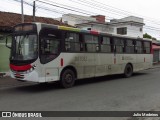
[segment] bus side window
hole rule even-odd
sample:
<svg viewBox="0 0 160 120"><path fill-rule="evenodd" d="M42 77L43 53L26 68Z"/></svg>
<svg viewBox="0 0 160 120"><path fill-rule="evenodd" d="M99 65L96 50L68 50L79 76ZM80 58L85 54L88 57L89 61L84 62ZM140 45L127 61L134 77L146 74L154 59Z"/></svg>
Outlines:
<svg viewBox="0 0 160 120"><path fill-rule="evenodd" d="M98 37L99 36L88 35L84 35L85 46L85 50L88 52L95 52L99 51Z"/></svg>
<svg viewBox="0 0 160 120"><path fill-rule="evenodd" d="M111 51L111 44L110 37L102 37L101 42L101 52L105 52L110 53Z"/></svg>
<svg viewBox="0 0 160 120"><path fill-rule="evenodd" d="M143 50L142 41L135 41L135 52L138 53L143 53Z"/></svg>
<svg viewBox="0 0 160 120"><path fill-rule="evenodd" d="M57 56L60 52L60 43L62 35L60 34L62 34L61 31L57 31L53 29L49 29L45 28L41 30L40 33L40 57L41 63L45 64L46 63L51 61L57 57Z"/></svg>
<svg viewBox="0 0 160 120"><path fill-rule="evenodd" d="M114 46L115 44L114 49L116 53L123 53L124 51L124 40L120 38L114 38Z"/></svg>
<svg viewBox="0 0 160 120"><path fill-rule="evenodd" d="M79 34L77 33L73 33L67 32L65 36L65 47L66 51L76 52L80 51L81 45L80 47Z"/></svg>
<svg viewBox="0 0 160 120"><path fill-rule="evenodd" d="M150 42L144 41L144 51L143 49L144 53L148 54L152 52L151 51Z"/></svg>
<svg viewBox="0 0 160 120"><path fill-rule="evenodd" d="M134 46L134 41L129 39L127 39L126 42L126 53L135 53Z"/></svg>

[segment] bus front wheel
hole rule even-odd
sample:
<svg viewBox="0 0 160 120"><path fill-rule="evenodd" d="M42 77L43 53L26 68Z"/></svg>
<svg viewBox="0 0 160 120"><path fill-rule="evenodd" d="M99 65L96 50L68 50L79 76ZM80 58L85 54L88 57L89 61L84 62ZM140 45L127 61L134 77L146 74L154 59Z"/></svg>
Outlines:
<svg viewBox="0 0 160 120"><path fill-rule="evenodd" d="M75 82L75 75L73 71L69 69L67 69L63 71L61 75L61 78L60 83L63 88L69 88L73 86Z"/></svg>
<svg viewBox="0 0 160 120"><path fill-rule="evenodd" d="M124 75L126 78L131 77L133 73L133 69L131 65L132 64L127 64L124 71Z"/></svg>

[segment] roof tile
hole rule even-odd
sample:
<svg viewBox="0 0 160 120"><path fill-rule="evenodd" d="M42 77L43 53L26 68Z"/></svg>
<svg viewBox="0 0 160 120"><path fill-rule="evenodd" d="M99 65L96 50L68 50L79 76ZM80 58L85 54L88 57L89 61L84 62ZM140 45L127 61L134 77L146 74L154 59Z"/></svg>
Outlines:
<svg viewBox="0 0 160 120"><path fill-rule="evenodd" d="M10 27L15 25L21 23L21 14L13 13L5 12L1 12L0 10L0 27ZM69 26L63 23L58 21L51 18L41 17L35 17L35 22L40 22L49 24L60 25ZM33 16L25 15L24 16L24 22L33 22Z"/></svg>

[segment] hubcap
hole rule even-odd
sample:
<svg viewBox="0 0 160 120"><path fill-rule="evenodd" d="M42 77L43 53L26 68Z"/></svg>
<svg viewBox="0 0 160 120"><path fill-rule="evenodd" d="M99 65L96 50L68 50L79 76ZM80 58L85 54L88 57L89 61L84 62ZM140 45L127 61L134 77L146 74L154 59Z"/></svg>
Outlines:
<svg viewBox="0 0 160 120"><path fill-rule="evenodd" d="M65 82L67 83L71 83L73 79L71 74L67 74L65 77Z"/></svg>
<svg viewBox="0 0 160 120"><path fill-rule="evenodd" d="M131 74L131 68L129 66L127 69L127 74Z"/></svg>

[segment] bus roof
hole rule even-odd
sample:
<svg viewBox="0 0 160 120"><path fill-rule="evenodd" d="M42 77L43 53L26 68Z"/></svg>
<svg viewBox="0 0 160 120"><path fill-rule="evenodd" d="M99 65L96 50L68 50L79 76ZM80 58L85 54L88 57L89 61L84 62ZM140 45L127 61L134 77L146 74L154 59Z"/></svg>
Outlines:
<svg viewBox="0 0 160 120"><path fill-rule="evenodd" d="M106 32L101 32L94 30L85 30L77 28L64 26L57 25L51 24L42 23L36 22L32 22L31 24L41 25L43 27L52 28L61 30L65 30L70 31L84 33L88 33L96 35L106 35L111 36L124 38L135 39L143 40L152 41L152 39L143 38L137 37L138 38L134 37L121 35L108 33ZM24 24L26 23L21 23Z"/></svg>

